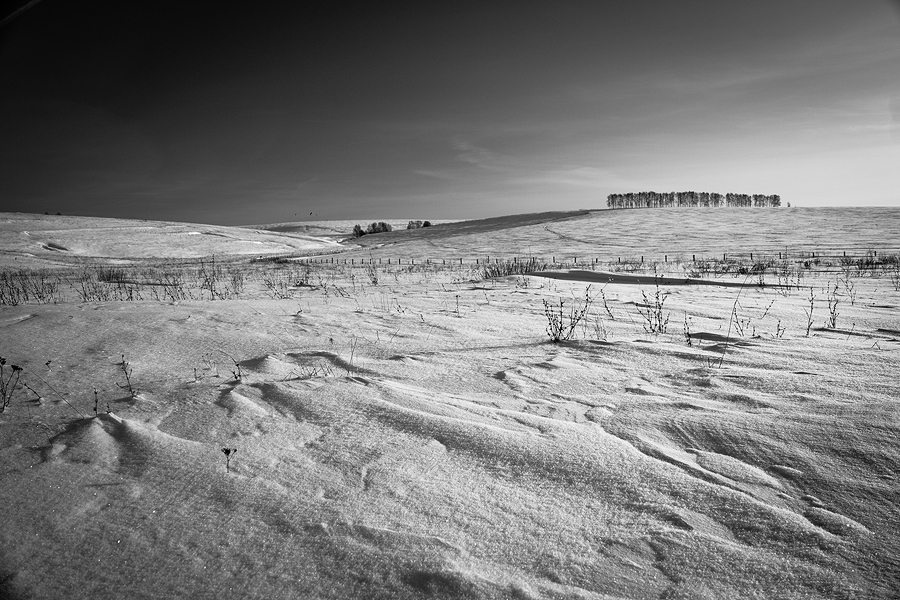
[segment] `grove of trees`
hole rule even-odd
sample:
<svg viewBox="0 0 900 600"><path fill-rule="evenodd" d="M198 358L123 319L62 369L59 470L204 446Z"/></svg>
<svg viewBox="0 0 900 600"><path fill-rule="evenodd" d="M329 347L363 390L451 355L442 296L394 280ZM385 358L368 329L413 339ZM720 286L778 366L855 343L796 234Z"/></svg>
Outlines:
<svg viewBox="0 0 900 600"><path fill-rule="evenodd" d="M607 201L608 208L651 208L674 207L777 207L781 206L781 199L779 195L748 194L697 192L692 191L678 192L658 192L651 191L645 192L618 194L609 194Z"/></svg>
<svg viewBox="0 0 900 600"><path fill-rule="evenodd" d="M426 221L418 220L410 220L406 228L409 229L415 229L425 227L429 227L432 225L430 221L424 220Z"/></svg>
<svg viewBox="0 0 900 600"><path fill-rule="evenodd" d="M385 222L373 222L364 230L360 224L355 224L353 231L353 236L357 238L369 234L388 232L392 231L391 225Z"/></svg>

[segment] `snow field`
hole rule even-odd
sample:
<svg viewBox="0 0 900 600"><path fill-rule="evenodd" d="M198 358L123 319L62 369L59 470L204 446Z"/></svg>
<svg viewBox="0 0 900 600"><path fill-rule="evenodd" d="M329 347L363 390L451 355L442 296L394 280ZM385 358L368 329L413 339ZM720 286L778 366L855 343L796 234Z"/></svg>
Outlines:
<svg viewBox="0 0 900 600"><path fill-rule="evenodd" d="M898 296L884 277L854 277L856 299L842 295L837 328L824 327L828 309L818 300L809 337L806 333L807 288L820 291L841 272L809 273L798 291L755 286L660 284L669 318L667 333L647 333L640 310L657 285L651 273L606 282L573 270L480 281L469 268L382 268L376 285L362 267L313 267L308 283L286 285L287 297L274 297L260 280L252 280L241 299L40 304L2 307L2 354L24 368L24 378L42 398L20 389L0 419L0 498L7 519L0 531L0 589L5 597L416 598L657 598L889 598L898 584L897 434ZM588 284L593 304L571 341L550 343L542 301L581 302ZM123 387L122 354L133 368L134 398ZM222 447L238 448L226 473ZM712 283L745 283L728 274ZM93 414L93 389L102 400Z"/></svg>

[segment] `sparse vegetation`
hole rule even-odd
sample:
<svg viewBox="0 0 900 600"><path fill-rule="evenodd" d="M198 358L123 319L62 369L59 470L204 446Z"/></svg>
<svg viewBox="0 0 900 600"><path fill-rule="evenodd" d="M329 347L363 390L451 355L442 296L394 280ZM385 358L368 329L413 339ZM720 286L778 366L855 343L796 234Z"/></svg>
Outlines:
<svg viewBox="0 0 900 600"><path fill-rule="evenodd" d="M732 310L732 322L737 333L743 338L747 332L752 337L757 337L755 321L762 321L768 314L774 304L775 300L772 300L759 315L754 316L750 311L745 309L738 299L734 304Z"/></svg>
<svg viewBox="0 0 900 600"><path fill-rule="evenodd" d="M131 379L133 371L131 365L127 360L125 354L120 355L122 359L119 365L125 379L125 384L116 384L122 389L128 391L129 395L133 398L137 397L138 393L136 389L133 386ZM96 405L95 407L95 413L96 411ZM95 394L96 396L96 389Z"/></svg>
<svg viewBox="0 0 900 600"><path fill-rule="evenodd" d="M13 395L21 377L23 369L16 365L10 365L7 370L7 359L0 356L0 413L4 412L10 404Z"/></svg>
<svg viewBox="0 0 900 600"><path fill-rule="evenodd" d="M785 297L789 297L794 289L799 289L800 287L803 271L794 267L787 261L782 261L781 264L777 265L775 271L777 282L776 292Z"/></svg>
<svg viewBox="0 0 900 600"><path fill-rule="evenodd" d="M825 291L828 309L828 317L825 324L826 328L835 329L837 326L837 322L839 314L838 308L840 300L838 294L838 284L836 280L831 287L826 287Z"/></svg>
<svg viewBox="0 0 900 600"><path fill-rule="evenodd" d="M813 324L813 315L815 307L815 301L816 297L812 288L810 288L809 293L808 303L809 307L808 309L804 308L804 312L807 318L806 330L805 334L808 338Z"/></svg>
<svg viewBox="0 0 900 600"><path fill-rule="evenodd" d="M230 460L233 458L237 451L237 448L231 448L225 447L221 449L226 458L226 473L230 472Z"/></svg>
<svg viewBox="0 0 900 600"><path fill-rule="evenodd" d="M888 276L894 291L900 291L900 255L895 255L886 258L883 265L883 269Z"/></svg>
<svg viewBox="0 0 900 600"><path fill-rule="evenodd" d="M572 303L567 309L564 300L560 298L557 305L543 299L544 312L547 322L546 332L551 342L556 343L570 340L574 334L578 325L586 316L593 302L590 292L591 286L587 286L583 300L573 299Z"/></svg>
<svg viewBox="0 0 900 600"><path fill-rule="evenodd" d="M517 259L512 259L508 260L497 260L492 262L488 261L481 268L481 278L488 279L513 275L523 275L529 273L549 270L553 268L552 264L532 259L521 260Z"/></svg>
<svg viewBox="0 0 900 600"><path fill-rule="evenodd" d="M599 292L602 302L604 310L611 320L615 320L615 318L608 303L605 293L605 285L603 289L602 287Z"/></svg>
<svg viewBox="0 0 900 600"><path fill-rule="evenodd" d="M688 315L685 313L684 317L683 328L683 332L685 343L689 346L693 346L693 341L691 329Z"/></svg>
<svg viewBox="0 0 900 600"><path fill-rule="evenodd" d="M200 260L197 275L201 292L205 292L210 300L225 300L235 298L243 291L245 278L243 269L232 269L226 272L221 264L217 264L213 257L210 261Z"/></svg>
<svg viewBox="0 0 900 600"><path fill-rule="evenodd" d="M61 301L60 279L58 275L46 269L32 270L0 271L0 306L12 306L34 302L40 304L57 303Z"/></svg>
<svg viewBox="0 0 900 600"><path fill-rule="evenodd" d="M377 286L379 282L379 272L377 267L375 263L370 260L365 266L366 274L370 282L373 286Z"/></svg>
<svg viewBox="0 0 900 600"><path fill-rule="evenodd" d="M652 296L648 296L644 290L640 290L643 300L643 304L638 304L637 309L643 320L643 325L645 332L652 334L666 334L670 314L663 309L670 292L663 292L657 282Z"/></svg>

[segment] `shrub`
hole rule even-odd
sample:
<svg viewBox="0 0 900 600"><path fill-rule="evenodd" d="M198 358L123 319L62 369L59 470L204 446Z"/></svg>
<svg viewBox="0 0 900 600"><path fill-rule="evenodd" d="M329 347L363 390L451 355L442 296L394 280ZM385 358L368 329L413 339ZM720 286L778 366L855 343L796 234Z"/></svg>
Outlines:
<svg viewBox="0 0 900 600"><path fill-rule="evenodd" d="M646 292L642 290L641 293L644 301L643 305L637 305L638 312L643 317L644 321L643 325L646 332L652 334L666 333L669 320L669 313L664 312L664 305L669 293L661 291L658 282L653 296L648 296Z"/></svg>
<svg viewBox="0 0 900 600"><path fill-rule="evenodd" d="M815 296L812 287L810 287L810 294L808 300L809 304L809 308L808 310L804 308L804 312L807 318L806 333L806 337L809 337L810 333L813 323L813 314L815 306Z"/></svg>
<svg viewBox="0 0 900 600"><path fill-rule="evenodd" d="M825 324L827 328L834 329L837 327L837 322L839 314L838 307L839 303L838 288L838 283L836 280L831 287L826 287L825 290L827 297L828 310L829 314Z"/></svg>
<svg viewBox="0 0 900 600"><path fill-rule="evenodd" d="M585 289L585 296L583 301L573 300L573 304L566 312L564 299L559 299L558 307L543 299L544 312L548 322L546 332L552 343L557 343L571 339L578 325L586 316L594 300L590 295L590 285Z"/></svg>
<svg viewBox="0 0 900 600"><path fill-rule="evenodd" d="M353 229L353 237L357 238L361 237L366 234L366 231L358 224L356 224Z"/></svg>

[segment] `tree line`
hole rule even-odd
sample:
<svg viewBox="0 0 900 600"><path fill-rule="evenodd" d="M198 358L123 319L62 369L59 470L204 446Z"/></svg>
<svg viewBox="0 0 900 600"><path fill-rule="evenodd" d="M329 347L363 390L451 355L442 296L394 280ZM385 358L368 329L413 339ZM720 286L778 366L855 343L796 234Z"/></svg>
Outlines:
<svg viewBox="0 0 900 600"><path fill-rule="evenodd" d="M359 224L355 225L352 233L353 237L358 238L368 234L391 232L393 228L391 225L385 222L373 222L365 229ZM410 220L407 225L406 229L415 229L425 227L431 227L432 225L430 221Z"/></svg>
<svg viewBox="0 0 900 600"><path fill-rule="evenodd" d="M607 208L650 208L673 207L778 207L782 205L780 195L748 194L697 192L691 191L662 193L650 191L644 192L617 194L610 194L607 199Z"/></svg>

